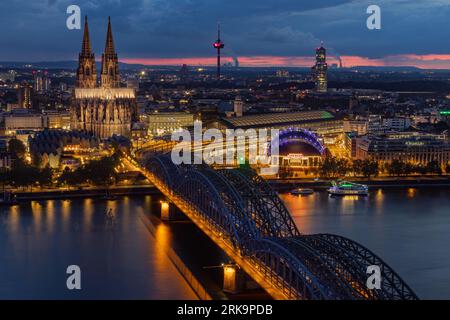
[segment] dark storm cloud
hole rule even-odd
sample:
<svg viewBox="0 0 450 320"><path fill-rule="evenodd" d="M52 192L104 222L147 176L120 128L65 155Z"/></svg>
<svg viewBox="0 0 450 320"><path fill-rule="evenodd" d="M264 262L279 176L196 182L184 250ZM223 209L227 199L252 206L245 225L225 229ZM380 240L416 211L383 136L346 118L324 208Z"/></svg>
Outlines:
<svg viewBox="0 0 450 320"><path fill-rule="evenodd" d="M0 2L0 60L52 60L75 59L81 43L82 31L70 31L65 27L67 6L74 4L81 6L82 14L89 15L91 35L94 49L98 55L103 48L108 14L112 17L116 45L121 56L137 58L154 57L198 57L211 55L211 44L216 35L215 26L219 20L223 27L223 36L228 53L250 56L276 55L281 56L311 55L312 50L322 40L337 53L344 55L356 55L370 57L380 57L388 55L414 53L422 54L450 52L448 20L450 13L450 0L381 0L375 1L357 0L189 0L68 0L49 0L45 1L11 0ZM377 3L382 8L382 31L370 31L365 27L367 5Z"/></svg>

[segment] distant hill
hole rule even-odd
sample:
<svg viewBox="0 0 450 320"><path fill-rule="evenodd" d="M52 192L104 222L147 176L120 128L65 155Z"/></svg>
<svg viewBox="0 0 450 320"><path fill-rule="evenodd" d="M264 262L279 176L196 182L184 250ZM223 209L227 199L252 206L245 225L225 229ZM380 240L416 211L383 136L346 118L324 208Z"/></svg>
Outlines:
<svg viewBox="0 0 450 320"><path fill-rule="evenodd" d="M52 62L48 61L38 62L0 62L0 68L28 68L29 64L32 68L41 69L76 69L78 65L78 61L72 60L74 61L56 61ZM356 66L358 67L340 68L331 68L328 70L332 72L339 71L349 71L356 70L360 71L385 72L418 72L427 70L411 66ZM286 67L262 66L260 67L241 67L238 69L251 71L252 70L267 70L265 71L284 69L293 71L310 72L311 68L307 67ZM119 65L122 70L137 70L145 68L160 67L163 66L151 66L139 64L129 64L120 62ZM180 65L164 66L166 68L181 68L181 63ZM229 70L237 70L234 68L228 68L224 67L224 71ZM100 62L97 62L97 68L100 69ZM215 68L215 66L207 66L204 68ZM442 71L448 71L447 69Z"/></svg>
<svg viewBox="0 0 450 320"><path fill-rule="evenodd" d="M411 71L409 72L424 70L413 66L358 66L356 67L346 68L349 70L370 71L380 71L387 72L391 71L400 72Z"/></svg>

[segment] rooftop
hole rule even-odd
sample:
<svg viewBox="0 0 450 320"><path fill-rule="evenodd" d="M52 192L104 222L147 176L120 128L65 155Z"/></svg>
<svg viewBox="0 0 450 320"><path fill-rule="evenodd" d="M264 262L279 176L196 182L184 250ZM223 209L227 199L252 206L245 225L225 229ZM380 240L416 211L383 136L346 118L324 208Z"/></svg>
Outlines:
<svg viewBox="0 0 450 320"><path fill-rule="evenodd" d="M301 112L279 113L275 113L255 115L246 116L234 118L223 118L222 120L227 126L236 128L255 127L260 127L280 125L289 124L297 124L314 122L328 120L334 120L335 116L327 111L305 111Z"/></svg>
<svg viewBox="0 0 450 320"><path fill-rule="evenodd" d="M30 138L30 150L33 152L52 154L58 154L58 149L62 149L65 145L77 141L85 140L86 141L93 145L97 145L99 140L86 132L73 130L73 131L56 130L50 129L46 129L43 131L38 133L34 138Z"/></svg>

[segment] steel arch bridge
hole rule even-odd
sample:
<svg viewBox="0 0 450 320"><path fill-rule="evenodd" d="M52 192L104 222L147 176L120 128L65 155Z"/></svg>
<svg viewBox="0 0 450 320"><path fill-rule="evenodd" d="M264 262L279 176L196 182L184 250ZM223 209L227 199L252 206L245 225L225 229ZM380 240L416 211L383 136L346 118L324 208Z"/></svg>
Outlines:
<svg viewBox="0 0 450 320"><path fill-rule="evenodd" d="M140 170L151 182L198 226L264 289L276 299L351 300L382 300L399 299L414 300L418 298L408 285L381 259L368 249L349 239L331 234L304 235L300 233L288 211L278 196L268 184L251 169L214 170L205 165L174 165L169 155L158 155L147 160ZM380 267L382 284L380 290L368 290L366 283L368 276L366 267L376 265Z"/></svg>

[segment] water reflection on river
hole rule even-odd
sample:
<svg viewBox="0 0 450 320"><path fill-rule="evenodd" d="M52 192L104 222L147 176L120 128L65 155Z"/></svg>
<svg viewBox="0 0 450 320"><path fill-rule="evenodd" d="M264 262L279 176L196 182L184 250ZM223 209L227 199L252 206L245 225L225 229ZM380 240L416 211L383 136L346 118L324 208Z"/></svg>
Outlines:
<svg viewBox="0 0 450 320"><path fill-rule="evenodd" d="M20 298L57 299L87 298L110 299L192 299L196 297L169 261L163 249L165 242L170 241L164 237L164 230L156 229L158 240L154 240L140 219L141 214L151 212L151 197L130 198L126 197L114 202L90 199L70 200L35 201L17 206L0 208L0 299ZM73 264L80 265L82 272L82 291L70 291L66 289L66 267ZM112 218L107 218L106 212L111 209Z"/></svg>
<svg viewBox="0 0 450 320"><path fill-rule="evenodd" d="M140 219L141 214L151 212L151 197L126 197L114 202L93 199L36 201L12 207L0 207L0 299L10 298L69 299L77 298L124 299L194 299L194 294L175 269L166 256L164 247L171 245L170 233L163 224L156 231L156 240L152 237ZM372 250L392 266L412 287L421 298L450 298L450 189L427 188L421 189L399 189L373 190L369 197L330 198L325 192L316 192L313 196L301 197L286 194L282 196L302 233L334 233L354 239ZM78 264L82 270L82 290L78 292L66 290L66 267L72 264ZM107 219L105 214L110 208L115 218Z"/></svg>
<svg viewBox="0 0 450 320"><path fill-rule="evenodd" d="M303 233L333 233L348 237L359 242L373 251L380 256L398 272L416 292L422 298L450 298L450 188L424 188L422 189L380 189L371 191L370 197L356 197L330 198L325 191L317 192L313 195L304 197L284 194L282 198L291 212L297 225Z"/></svg>

